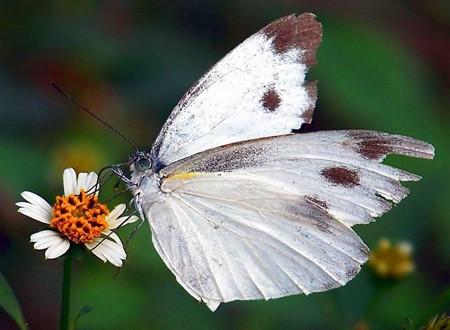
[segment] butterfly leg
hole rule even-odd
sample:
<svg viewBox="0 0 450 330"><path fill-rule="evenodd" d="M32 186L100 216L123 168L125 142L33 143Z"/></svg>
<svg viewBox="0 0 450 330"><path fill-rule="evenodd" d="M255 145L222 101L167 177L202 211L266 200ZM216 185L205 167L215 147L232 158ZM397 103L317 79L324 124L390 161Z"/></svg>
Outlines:
<svg viewBox="0 0 450 330"><path fill-rule="evenodd" d="M125 173L122 169L123 166L128 166L128 164L124 163L120 164L114 165L113 164L110 168L111 171L118 176L119 180L123 181L129 188L134 187L135 185L131 180L131 179L127 177Z"/></svg>
<svg viewBox="0 0 450 330"><path fill-rule="evenodd" d="M140 220L137 225L130 234L125 242L124 246L126 250L128 245L132 238L144 223L146 218L145 214L142 209L141 204L141 196L139 192L134 198L132 201L134 205L135 210L139 215Z"/></svg>
<svg viewBox="0 0 450 330"><path fill-rule="evenodd" d="M91 251L95 249L106 240L112 240L110 237L113 232L114 231L110 231L112 232L106 235L102 235L102 237L103 239L92 248L88 250ZM136 211L134 211L125 218L117 227L117 229L123 226L130 218L136 214Z"/></svg>
<svg viewBox="0 0 450 330"><path fill-rule="evenodd" d="M113 174L110 170L110 166L103 168L99 171L99 172L96 183L85 192L89 195L95 194L100 191L100 188L110 180Z"/></svg>
<svg viewBox="0 0 450 330"><path fill-rule="evenodd" d="M125 183L127 187L110 198L108 201L109 202L125 192L129 190L136 185L127 177L122 169L123 166L127 166L127 163L115 164L117 165L108 166L100 170L97 182L92 189L94 191L88 191L91 193L95 193L100 190L100 186L102 186L107 182L115 175L119 178L119 182L121 181ZM129 219L138 212L139 213L141 219L137 227L135 228L126 241L125 248L131 238L140 227L144 221L142 217L143 211L139 212L135 202L134 211L125 218L123 222L116 228L119 228L125 224ZM104 240L109 239L110 234L104 236L102 240L91 249L91 251L98 247ZM127 209L131 209L131 203L134 201L131 201Z"/></svg>
<svg viewBox="0 0 450 330"><path fill-rule="evenodd" d="M121 168L123 166L128 166L127 163L122 163L114 165L105 167L100 170L98 175L96 184L87 190L86 193L90 194L94 194L100 191L102 186L103 186L112 179L113 176L115 175L119 177L119 180L115 187L122 181L126 183L128 191L132 185L131 180L128 179L125 174Z"/></svg>

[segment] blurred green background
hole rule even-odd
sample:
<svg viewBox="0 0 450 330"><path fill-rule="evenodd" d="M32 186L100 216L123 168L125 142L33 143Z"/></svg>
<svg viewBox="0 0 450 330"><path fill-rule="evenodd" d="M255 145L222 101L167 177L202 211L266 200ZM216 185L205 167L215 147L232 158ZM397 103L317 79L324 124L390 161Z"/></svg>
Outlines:
<svg viewBox="0 0 450 330"><path fill-rule="evenodd" d="M371 249L376 248L378 240L385 236L395 242L406 240L413 245L414 272L398 280L379 279L366 264L355 279L346 286L326 293L296 296L264 302L236 302L223 305L214 314L188 295L174 279L152 247L148 225L141 229L129 246L128 259L119 276L114 278L115 268L88 254L74 264L72 315L88 304L94 309L79 320L79 329L398 329L404 325L415 330L436 314L450 310L450 201L449 158L450 6L448 1L237 1L60 1L56 2L2 1L0 14L0 269L16 293L31 329L56 329L58 325L63 260L45 261L42 251L33 250L28 235L42 228L39 224L17 213L14 205L23 189L36 192L50 201L62 191L62 169L69 166L82 170L98 170L103 166L127 160L130 147L54 91L49 84L56 81L78 99L144 148L149 148L165 119L184 91L213 64L244 39L276 18L295 12L313 11L323 24L324 38L318 54L319 63L309 74L310 80L319 79L319 98L313 124L303 130L353 128L372 129L417 137L433 144L438 152L433 161L391 157L387 162L425 177L421 182L408 184L412 194L403 202L372 225L355 227ZM15 325L8 315L0 310L0 329L14 329Z"/></svg>

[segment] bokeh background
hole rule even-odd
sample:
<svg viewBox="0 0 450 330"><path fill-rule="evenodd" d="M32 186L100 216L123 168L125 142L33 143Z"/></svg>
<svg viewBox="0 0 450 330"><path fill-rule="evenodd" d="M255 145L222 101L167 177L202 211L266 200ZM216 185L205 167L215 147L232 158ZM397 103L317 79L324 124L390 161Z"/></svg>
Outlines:
<svg viewBox="0 0 450 330"><path fill-rule="evenodd" d="M148 225L141 229L129 246L127 262L117 278L113 266L101 262L88 253L74 263L72 307L73 316L85 305L94 309L79 319L78 329L401 329L415 329L426 323L434 314L450 311L449 279L450 271L449 89L450 75L450 5L448 1L236 1L81 1L48 2L26 1L1 1L0 17L0 270L14 289L30 329L54 329L58 327L63 260L44 261L43 252L33 250L28 236L42 227L38 223L18 214L14 205L22 190L31 190L51 200L62 191L62 169L71 165L80 170L95 170L127 159L131 147L58 94L49 84L56 81L83 103L144 148L149 148L165 119L184 91L213 64L244 39L274 19L291 13L314 12L323 25L324 39L318 54L319 64L309 73L309 79L319 79L319 98L313 124L303 130L354 128L372 129L418 137L435 145L438 153L434 161L390 157L387 162L425 177L421 182L408 184L412 192L406 200L372 225L355 227L371 249L375 249L383 236L394 242L409 241L413 248L414 271L394 279L380 277L367 264L355 279L344 287L326 293L291 297L264 302L237 302L223 305L214 313L195 301L179 286L152 247ZM15 323L0 309L0 329L15 329Z"/></svg>

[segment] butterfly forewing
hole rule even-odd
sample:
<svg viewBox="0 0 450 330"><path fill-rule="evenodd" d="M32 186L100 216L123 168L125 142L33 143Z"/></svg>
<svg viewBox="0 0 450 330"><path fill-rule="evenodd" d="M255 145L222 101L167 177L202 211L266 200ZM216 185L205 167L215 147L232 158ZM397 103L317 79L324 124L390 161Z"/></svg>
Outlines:
<svg viewBox="0 0 450 330"><path fill-rule="evenodd" d="M316 99L316 86L314 82L306 83L305 76L308 68L315 63L315 54L321 40L321 26L315 19L313 14L306 13L298 16L294 15L285 17L270 24L244 41L207 72L183 97L174 109L153 146L152 154L165 166L175 161L207 149L234 142L266 136L285 134L311 121Z"/></svg>
<svg viewBox="0 0 450 330"><path fill-rule="evenodd" d="M304 196L308 201L321 207L346 224L351 226L356 223L366 223L390 209L393 202L397 203L407 195L408 191L399 181L417 181L420 177L380 163L386 155L393 153L425 158L431 158L433 154L432 146L421 141L401 136L369 131L325 131L305 134L296 134L252 140L220 147L189 157L162 170L162 174L169 177L181 173L212 172L223 173L239 171L254 176L266 183L278 186L281 191Z"/></svg>

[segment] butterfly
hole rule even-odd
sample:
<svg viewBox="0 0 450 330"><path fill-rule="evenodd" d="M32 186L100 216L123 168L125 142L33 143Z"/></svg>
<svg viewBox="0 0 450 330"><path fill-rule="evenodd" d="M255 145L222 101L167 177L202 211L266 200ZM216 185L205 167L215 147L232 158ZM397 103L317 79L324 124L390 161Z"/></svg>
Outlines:
<svg viewBox="0 0 450 330"><path fill-rule="evenodd" d="M401 181L417 181L421 177L381 163L387 155L394 154L431 159L435 156L433 145L408 137L364 130L321 131L312 133L292 133L303 124L311 122L317 96L317 83L304 81L308 69L316 63L315 55L322 38L322 26L310 12L281 18L271 23L244 41L214 66L187 91L173 110L149 152L138 151L131 155L131 178L127 179L137 209L150 225L154 247L182 287L196 299L205 303L213 311L222 303L238 300L269 299L292 295L325 291L342 286L355 277L368 257L369 249L351 227L357 224L366 224L373 221L407 196L409 190L401 185Z"/></svg>

